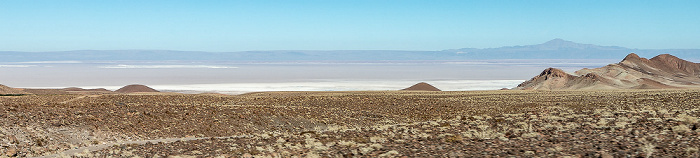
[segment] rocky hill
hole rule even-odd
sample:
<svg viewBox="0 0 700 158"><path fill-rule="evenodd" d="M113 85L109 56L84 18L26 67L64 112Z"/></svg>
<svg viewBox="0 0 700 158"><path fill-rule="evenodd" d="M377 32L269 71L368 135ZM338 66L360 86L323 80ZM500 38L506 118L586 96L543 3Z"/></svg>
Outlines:
<svg viewBox="0 0 700 158"><path fill-rule="evenodd" d="M669 54L664 54L648 59L639 57L637 54L631 53L624 58L620 63L612 64L599 68L578 70L573 74L569 74L560 69L552 68L545 69L542 73L519 85L515 89L529 90L527 89L542 90L591 89L656 89L679 88L700 88L700 63L695 63L684 60Z"/></svg>

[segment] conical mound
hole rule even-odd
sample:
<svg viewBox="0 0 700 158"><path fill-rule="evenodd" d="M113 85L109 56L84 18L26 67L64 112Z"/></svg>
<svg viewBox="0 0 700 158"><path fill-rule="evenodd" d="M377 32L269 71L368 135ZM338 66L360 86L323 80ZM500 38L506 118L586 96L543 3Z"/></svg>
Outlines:
<svg viewBox="0 0 700 158"><path fill-rule="evenodd" d="M117 90L115 92L123 93L127 93L144 92L160 92L156 90L147 86L143 85L133 84L135 85L128 85Z"/></svg>
<svg viewBox="0 0 700 158"><path fill-rule="evenodd" d="M416 91L441 91L441 90L429 84L424 82L421 82L409 87L401 90Z"/></svg>

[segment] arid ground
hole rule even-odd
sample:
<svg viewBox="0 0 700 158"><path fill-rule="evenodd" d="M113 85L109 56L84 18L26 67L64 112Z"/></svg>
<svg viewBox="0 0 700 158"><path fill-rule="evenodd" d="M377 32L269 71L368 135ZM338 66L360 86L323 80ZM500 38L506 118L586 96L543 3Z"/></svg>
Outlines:
<svg viewBox="0 0 700 158"><path fill-rule="evenodd" d="M161 93L121 94L52 94L9 96L0 96L0 157L70 156L81 157L176 157L405 157L566 157L698 157L700 145L700 90L618 90L596 91L547 91L504 90L500 91L436 92L392 91L350 92L273 92L253 93L233 96L212 94L193 95ZM134 143L140 140L157 140L149 143ZM168 141L156 141L164 138L175 138ZM63 152L70 150L79 152Z"/></svg>

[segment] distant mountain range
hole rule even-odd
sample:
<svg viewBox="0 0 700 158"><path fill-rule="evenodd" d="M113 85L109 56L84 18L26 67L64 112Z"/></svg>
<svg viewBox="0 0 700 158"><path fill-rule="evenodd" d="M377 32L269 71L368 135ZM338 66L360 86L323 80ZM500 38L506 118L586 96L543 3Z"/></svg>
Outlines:
<svg viewBox="0 0 700 158"><path fill-rule="evenodd" d="M298 50L223 52L175 51L167 50L86 50L51 52L30 52L0 51L0 62L60 61L113 61L117 60L150 61L183 60L193 61L197 60L202 61L388 61L411 60L479 60L502 59L616 59L632 52L642 56L651 56L659 54L669 54L686 59L700 59L700 49L634 49L615 46L602 46L590 44L582 44L560 39L555 39L541 44L521 46L511 46L481 49L473 48L452 49L439 51L407 51L385 50L332 50L328 51Z"/></svg>
<svg viewBox="0 0 700 158"><path fill-rule="evenodd" d="M602 46L590 44L582 44L564 40L562 39L554 39L541 44L521 46L512 46L482 49L468 48L449 50L444 50L447 52L455 52L463 56L475 59L618 59L625 56L630 53L635 53L642 56L654 56L660 54L670 54L687 59L700 59L700 49L635 49L616 46Z"/></svg>

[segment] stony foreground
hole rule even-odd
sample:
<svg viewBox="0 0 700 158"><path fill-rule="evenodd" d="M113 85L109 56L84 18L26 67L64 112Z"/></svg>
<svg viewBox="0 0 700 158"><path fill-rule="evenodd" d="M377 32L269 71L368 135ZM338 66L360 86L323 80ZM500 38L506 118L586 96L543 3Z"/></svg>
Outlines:
<svg viewBox="0 0 700 158"><path fill-rule="evenodd" d="M700 145L700 132L698 120L700 113L700 90L626 90L622 91L493 91L447 92L277 92L247 94L238 96L153 94L141 95L37 95L0 97L0 132L2 156L17 156L22 157L47 155L78 147L131 140L202 137L206 139L162 143L132 144L119 144L101 150L73 155L85 157L133 157L165 157L169 156L224 157L345 157L349 156L370 157L480 157L489 156L506 157L511 156L564 157L666 157L698 157Z"/></svg>

